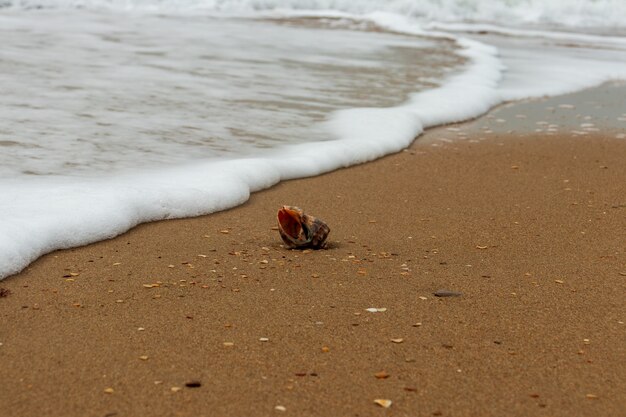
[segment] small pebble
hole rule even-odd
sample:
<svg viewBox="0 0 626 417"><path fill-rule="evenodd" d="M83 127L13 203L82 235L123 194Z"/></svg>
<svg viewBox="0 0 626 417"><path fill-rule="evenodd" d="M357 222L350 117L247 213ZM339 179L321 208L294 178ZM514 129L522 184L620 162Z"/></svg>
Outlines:
<svg viewBox="0 0 626 417"><path fill-rule="evenodd" d="M276 407L275 405L275 410L279 411L284 412L286 411L286 407L281 405L277 405Z"/></svg>

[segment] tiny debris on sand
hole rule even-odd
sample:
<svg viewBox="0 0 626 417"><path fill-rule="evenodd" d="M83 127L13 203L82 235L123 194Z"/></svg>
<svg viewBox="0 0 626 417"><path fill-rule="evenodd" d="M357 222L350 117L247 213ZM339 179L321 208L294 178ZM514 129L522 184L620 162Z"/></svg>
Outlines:
<svg viewBox="0 0 626 417"><path fill-rule="evenodd" d="M8 296L12 293L11 292L9 289L4 288L0 288L0 298L3 298Z"/></svg>
<svg viewBox="0 0 626 417"><path fill-rule="evenodd" d="M433 293L436 297L456 297L463 296L461 292L452 291L450 290L440 289Z"/></svg>
<svg viewBox="0 0 626 417"><path fill-rule="evenodd" d="M375 398L374 403L384 408L388 408L392 405L392 401L387 399L376 399Z"/></svg>

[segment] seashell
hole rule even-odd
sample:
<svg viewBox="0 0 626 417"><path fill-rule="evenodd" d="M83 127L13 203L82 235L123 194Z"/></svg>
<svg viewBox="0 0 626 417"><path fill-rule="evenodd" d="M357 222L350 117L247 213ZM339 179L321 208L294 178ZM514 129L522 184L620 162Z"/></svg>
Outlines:
<svg viewBox="0 0 626 417"><path fill-rule="evenodd" d="M292 206L283 206L278 212L278 225L280 236L287 246L291 248L310 248L319 249L325 246L330 229L326 223L319 219L304 213L300 208Z"/></svg>

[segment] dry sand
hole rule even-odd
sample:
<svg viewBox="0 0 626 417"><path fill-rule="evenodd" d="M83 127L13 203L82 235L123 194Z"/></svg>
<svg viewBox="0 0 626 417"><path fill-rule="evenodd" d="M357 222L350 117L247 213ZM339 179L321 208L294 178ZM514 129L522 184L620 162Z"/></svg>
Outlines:
<svg viewBox="0 0 626 417"><path fill-rule="evenodd" d="M229 211L199 218L145 224L113 240L47 255L16 276L0 283L10 294L0 299L0 415L8 416L480 416L625 416L626 408L626 141L613 138L622 132L601 124L599 133L587 125L587 136L571 134L571 129L534 132L535 120L530 116L517 134L485 133L484 123L497 123L504 110L518 115L522 105L538 110L543 102L504 107L470 124L434 130L408 150L376 162L309 179L290 181L253 196L247 204ZM283 249L275 227L275 213L282 204L298 205L329 222L332 231L328 250L306 252ZM560 101L577 105L602 96L598 88ZM462 292L460 297L437 298L432 294L440 289ZM567 106L569 122L585 117ZM374 403L375 398L393 401L388 410ZM467 139L448 143L450 135Z"/></svg>

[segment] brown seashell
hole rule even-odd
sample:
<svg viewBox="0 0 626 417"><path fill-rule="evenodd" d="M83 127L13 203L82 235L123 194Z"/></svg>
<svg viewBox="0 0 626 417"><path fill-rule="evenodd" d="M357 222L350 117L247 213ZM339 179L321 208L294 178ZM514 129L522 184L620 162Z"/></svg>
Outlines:
<svg viewBox="0 0 626 417"><path fill-rule="evenodd" d="M319 249L325 246L330 229L326 223L319 219L304 213L300 208L292 206L283 206L278 212L278 225L280 236L288 247L293 248L310 248Z"/></svg>

